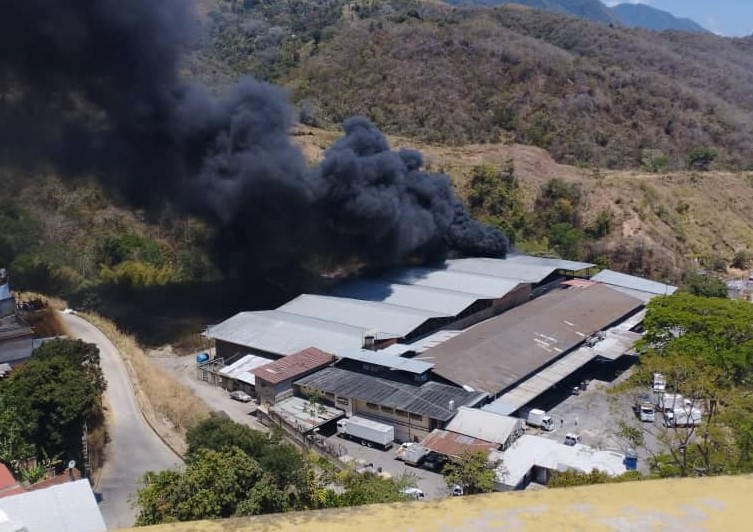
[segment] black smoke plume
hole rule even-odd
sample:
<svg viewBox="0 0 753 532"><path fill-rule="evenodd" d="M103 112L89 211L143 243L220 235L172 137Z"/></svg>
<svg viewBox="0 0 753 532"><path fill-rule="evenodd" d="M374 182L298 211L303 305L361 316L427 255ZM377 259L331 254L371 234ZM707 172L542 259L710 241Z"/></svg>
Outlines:
<svg viewBox="0 0 753 532"><path fill-rule="evenodd" d="M447 254L504 256L508 247L504 234L473 221L454 194L447 176L423 172L421 154L411 150L391 151L383 135L362 117L344 122L345 135L328 150L322 163L308 170L299 150L293 146L287 133L293 122L291 108L281 89L249 79L240 82L223 98L212 97L207 89L179 78L179 55L195 42L198 31L188 0L10 0L4 3L0 24L0 164L33 170L50 165L63 176L94 175L111 192L135 206L158 211L168 206L204 218L217 228L217 259L229 272L267 272L298 266L315 259L332 266L347 260L382 265L443 258Z"/></svg>

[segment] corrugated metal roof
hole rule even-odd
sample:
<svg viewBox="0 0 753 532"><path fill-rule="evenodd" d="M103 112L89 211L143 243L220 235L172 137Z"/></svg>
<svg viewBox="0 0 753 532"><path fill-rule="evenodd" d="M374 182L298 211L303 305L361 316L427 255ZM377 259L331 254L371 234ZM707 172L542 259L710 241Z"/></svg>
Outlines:
<svg viewBox="0 0 753 532"><path fill-rule="evenodd" d="M318 427L326 423L344 416L345 412L339 409L319 403L313 404L308 400L298 397L293 396L285 399L270 407L270 411L274 412L285 420L289 425L297 428L301 433L305 433Z"/></svg>
<svg viewBox="0 0 753 532"><path fill-rule="evenodd" d="M307 348L313 345L325 351L332 352L344 348L362 347L365 329L335 323L273 310L272 311L242 312L207 330L205 336L271 353L282 355L289 355Z"/></svg>
<svg viewBox="0 0 753 532"><path fill-rule="evenodd" d="M519 281L512 279L508 279L479 274L419 267L398 269L387 273L384 277L396 283L417 286L423 286L455 291L475 295L477 299L494 299L503 297L519 285Z"/></svg>
<svg viewBox="0 0 753 532"><path fill-rule="evenodd" d="M512 262L505 259L483 258L465 258L447 260L445 264L445 268L450 271L455 271L479 274L515 280L522 283L539 283L558 269L556 267L537 264L529 264L518 262Z"/></svg>
<svg viewBox="0 0 753 532"><path fill-rule="evenodd" d="M434 364L418 360L410 359L388 354L383 354L378 351L373 351L360 349L358 350L341 350L336 353L336 357L352 360L384 367L395 370L408 372L416 374L422 374L434 367Z"/></svg>
<svg viewBox="0 0 753 532"><path fill-rule="evenodd" d="M5 513L11 523L21 525L30 532L103 532L106 527L88 480L84 479L16 495L0 498L0 510Z"/></svg>
<svg viewBox="0 0 753 532"><path fill-rule="evenodd" d="M553 258L536 257L527 255L508 255L507 261L533 265L537 265L551 267L556 269L576 272L594 267L597 265L590 263Z"/></svg>
<svg viewBox="0 0 753 532"><path fill-rule="evenodd" d="M290 355L270 363L267 359L267 364L254 368L252 373L267 382L275 384L301 376L308 372L313 371L321 367L329 364L334 360L334 356L312 347Z"/></svg>
<svg viewBox="0 0 753 532"><path fill-rule="evenodd" d="M420 309L438 313L450 317L460 314L479 299L477 295L460 292L422 286L414 286L395 283L384 280L360 280L344 283L332 291L332 295L370 301L378 301L409 308Z"/></svg>
<svg viewBox="0 0 753 532"><path fill-rule="evenodd" d="M593 349L586 347L582 347L572 352L567 355L520 384L512 390L506 393L490 404L481 408L485 411L506 416L511 414L529 403L556 384L560 382L590 361L595 358L597 353Z"/></svg>
<svg viewBox="0 0 753 532"><path fill-rule="evenodd" d="M246 355L234 363L220 369L219 373L229 378L243 382L251 385L255 385L255 378L252 372L255 368L266 365L270 363L271 359L253 355Z"/></svg>
<svg viewBox="0 0 753 532"><path fill-rule="evenodd" d="M670 285L610 270L603 270L590 279L616 287L620 287L647 293L658 295L672 295L678 287Z"/></svg>
<svg viewBox="0 0 753 532"><path fill-rule="evenodd" d="M398 306L382 302L367 301L356 299L308 294L304 294L276 309L296 315L313 317L342 324L375 330L397 337L405 337L432 318L445 317L443 313Z"/></svg>
<svg viewBox="0 0 753 532"><path fill-rule="evenodd" d="M462 330L440 330L410 344L408 344L416 353L420 354L449 340L462 333Z"/></svg>
<svg viewBox="0 0 753 532"><path fill-rule="evenodd" d="M522 430L522 420L474 408L460 407L454 418L448 424L445 429L458 433L501 445L507 442L516 431Z"/></svg>
<svg viewBox="0 0 753 532"><path fill-rule="evenodd" d="M497 444L447 430L435 429L424 438L421 443L422 446L442 455L455 458L462 456L465 451L482 452L485 456L498 448Z"/></svg>
<svg viewBox="0 0 753 532"><path fill-rule="evenodd" d="M329 367L298 380L293 384L306 386L342 397L351 398L430 417L430 418L445 421L450 419L456 411L450 408L450 401L454 402L455 408L476 403L484 394L466 391L460 388L433 382L429 382L419 386L380 378L334 367Z"/></svg>
<svg viewBox="0 0 753 532"><path fill-rule="evenodd" d="M464 385L493 394L505 389L570 350L590 335L612 324L642 306L641 302L601 284L590 287L554 290L527 303L472 327L461 334L421 354L421 360L435 363L434 373L460 385Z"/></svg>

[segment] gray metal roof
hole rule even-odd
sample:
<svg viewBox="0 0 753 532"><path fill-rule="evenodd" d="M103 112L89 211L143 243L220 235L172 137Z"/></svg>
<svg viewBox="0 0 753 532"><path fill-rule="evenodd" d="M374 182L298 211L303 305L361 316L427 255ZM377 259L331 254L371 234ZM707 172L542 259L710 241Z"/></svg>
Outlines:
<svg viewBox="0 0 753 532"><path fill-rule="evenodd" d="M396 283L444 289L476 295L476 299L492 299L501 298L516 288L520 283L516 280L463 272L419 267L403 268L391 271L384 275L387 279Z"/></svg>
<svg viewBox="0 0 753 532"><path fill-rule="evenodd" d="M432 318L443 317L447 314L398 306L385 303L346 298L318 295L304 294L276 309L289 313L303 316L307 316L361 328L370 329L397 337L405 337Z"/></svg>
<svg viewBox="0 0 753 532"><path fill-rule="evenodd" d="M595 358L597 353L589 347L582 347L570 353L525 381L512 390L506 393L490 404L481 409L493 413L507 416L518 410L529 403L556 384L560 382L590 361Z"/></svg>
<svg viewBox="0 0 753 532"><path fill-rule="evenodd" d="M670 285L610 270L603 270L592 277L591 280L614 286L657 295L672 295L678 287Z"/></svg>
<svg viewBox="0 0 753 532"><path fill-rule="evenodd" d="M419 359L435 363L434 373L460 385L466 385L495 395L571 350L588 336L611 325L642 306L640 301L600 284L596 284L587 288L572 288L555 290L468 329L461 334L421 354Z"/></svg>
<svg viewBox="0 0 753 532"><path fill-rule="evenodd" d="M559 268L550 265L532 264L510 261L504 259L484 258L464 258L447 260L445 264L445 268L450 271L455 271L487 275L489 276L512 279L522 283L536 283L540 282Z"/></svg>
<svg viewBox="0 0 753 532"><path fill-rule="evenodd" d="M0 498L0 510L5 514L12 525L21 525L20 530L31 532L103 532L106 527L88 480L82 479L16 495Z"/></svg>
<svg viewBox="0 0 753 532"><path fill-rule="evenodd" d="M520 419L497 414L475 408L460 407L454 418L448 423L446 430L462 434L501 445L507 442L511 435L522 428L522 423Z"/></svg>
<svg viewBox="0 0 753 532"><path fill-rule="evenodd" d="M342 350L335 353L336 356L340 358L362 362L401 371L417 374L422 374L434 367L434 364L428 363L423 361L405 358L398 356L362 349L356 350Z"/></svg>
<svg viewBox="0 0 753 532"><path fill-rule="evenodd" d="M413 413L444 421L448 420L455 414L455 410L450 408L450 401L454 402L455 408L462 406L474 404L485 395L475 392L469 392L457 387L433 382L429 382L419 386L380 378L334 367L329 367L296 381L296 385L307 386L326 393L331 393L341 397L351 398Z"/></svg>
<svg viewBox="0 0 753 532"><path fill-rule="evenodd" d="M354 327L308 317L300 316L276 310L270 311L242 312L207 330L204 334L208 337L279 355L289 355L313 346L328 352L349 348L359 348L363 346L363 336L367 329Z"/></svg>
<svg viewBox="0 0 753 532"><path fill-rule="evenodd" d="M551 258L537 257L526 255L509 255L506 260L510 262L515 262L524 264L545 266L557 269L575 272L592 268L596 266L595 264L583 262L573 261L563 259Z"/></svg>
<svg viewBox="0 0 753 532"><path fill-rule="evenodd" d="M331 292L332 295L370 301L378 301L410 308L420 309L443 314L449 318L458 315L478 300L478 295L429 287L405 285L384 280L358 280L345 283Z"/></svg>

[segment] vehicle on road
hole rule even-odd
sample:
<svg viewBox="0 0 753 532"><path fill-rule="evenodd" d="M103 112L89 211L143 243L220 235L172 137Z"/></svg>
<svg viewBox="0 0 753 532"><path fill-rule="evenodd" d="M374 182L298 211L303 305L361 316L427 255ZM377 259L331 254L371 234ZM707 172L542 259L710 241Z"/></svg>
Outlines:
<svg viewBox="0 0 753 532"><path fill-rule="evenodd" d="M579 443L581 443L582 439L581 436L573 433L567 433L565 437L565 439L564 444L568 446L574 446Z"/></svg>
<svg viewBox="0 0 753 532"><path fill-rule="evenodd" d="M548 416L544 410L534 408L529 410L523 410L521 413L521 417L529 426L539 428L548 431L552 431L555 429L554 422L550 416Z"/></svg>
<svg viewBox="0 0 753 532"><path fill-rule="evenodd" d="M652 387L654 392L659 393L666 391L666 381L664 375L660 373L653 373L652 378Z"/></svg>
<svg viewBox="0 0 753 532"><path fill-rule="evenodd" d="M655 422L655 409L653 403L643 401L638 407L639 417L642 422Z"/></svg>
<svg viewBox="0 0 753 532"><path fill-rule="evenodd" d="M416 499L417 500L421 500L425 498L425 494L421 489L414 487L409 487L401 490L401 493Z"/></svg>
<svg viewBox="0 0 753 532"><path fill-rule="evenodd" d="M376 446L386 450L392 447L394 440L394 427L368 419L356 416L339 420L337 423L337 432L340 437L351 439L357 441L368 447Z"/></svg>
<svg viewBox="0 0 753 532"><path fill-rule="evenodd" d="M235 390L229 394L231 399L242 402L247 403L253 400L253 397L241 390Z"/></svg>

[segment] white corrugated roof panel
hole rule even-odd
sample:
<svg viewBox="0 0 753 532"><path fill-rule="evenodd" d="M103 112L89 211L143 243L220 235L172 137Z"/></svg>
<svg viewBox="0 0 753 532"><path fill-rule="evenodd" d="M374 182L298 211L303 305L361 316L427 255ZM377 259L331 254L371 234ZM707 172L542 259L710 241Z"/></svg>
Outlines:
<svg viewBox="0 0 753 532"><path fill-rule="evenodd" d="M270 363L271 359L254 355L246 355L234 363L222 368L219 372L224 375L235 380L239 380L251 385L255 385L255 377L251 370Z"/></svg>
<svg viewBox="0 0 753 532"><path fill-rule="evenodd" d="M522 283L536 283L540 282L557 270L557 267L537 264L528 264L519 262L509 261L505 259L483 258L464 258L447 260L445 266L447 270L487 275L497 277L512 279Z"/></svg>
<svg viewBox="0 0 753 532"><path fill-rule="evenodd" d="M445 317L446 315L441 313L398 306L385 303L346 298L318 295L304 294L276 309L288 313L317 318L347 325L370 329L397 337L405 337L432 318Z"/></svg>
<svg viewBox="0 0 753 532"><path fill-rule="evenodd" d="M677 289L677 287L631 275L609 270L603 270L592 277L591 280L600 282L615 287L616 289L623 288L658 295L672 295Z"/></svg>
<svg viewBox="0 0 753 532"><path fill-rule="evenodd" d="M419 360L404 358L397 356L387 354L383 354L378 351L374 351L360 349L356 350L342 350L335 353L335 356L345 359L352 360L384 367L395 370L404 371L416 374L422 374L434 367L434 364Z"/></svg>
<svg viewBox="0 0 753 532"><path fill-rule="evenodd" d="M444 290L436 288L405 285L382 280L358 280L343 284L332 291L332 295L370 301L377 301L405 307L425 310L440 313L448 317L452 317L460 314L479 299L478 295L456 291Z"/></svg>
<svg viewBox="0 0 753 532"><path fill-rule="evenodd" d="M362 347L365 329L335 323L323 320L272 310L273 311L242 312L207 330L204 336L275 354L289 355L310 347L316 347L329 353L342 349Z"/></svg>
<svg viewBox="0 0 753 532"><path fill-rule="evenodd" d="M7 516L9 523L21 525L23 530L30 532L103 532L106 527L88 480L82 479L16 495L0 498L0 510Z"/></svg>
<svg viewBox="0 0 753 532"><path fill-rule="evenodd" d="M455 416L446 427L447 430L479 439L499 444L504 444L514 432L522 427L522 421L519 419L473 408L459 407Z"/></svg>
<svg viewBox="0 0 753 532"><path fill-rule="evenodd" d="M413 351L420 354L449 340L462 333L462 330L440 330L408 345L410 346Z"/></svg>
<svg viewBox="0 0 753 532"><path fill-rule="evenodd" d="M521 408L549 389L563 380L597 356L596 352L592 349L587 347L582 347L567 355L523 382L488 405L482 406L483 410L502 415L509 415Z"/></svg>
<svg viewBox="0 0 753 532"><path fill-rule="evenodd" d="M591 263L572 261L563 259L539 257L524 255L511 255L505 260L512 262L516 262L525 264L545 266L557 269L575 272L595 267L596 265Z"/></svg>
<svg viewBox="0 0 753 532"><path fill-rule="evenodd" d="M418 286L423 286L461 292L476 295L476 299L495 299L503 297L516 288L521 283L513 279L505 279L486 275L419 267L413 268L403 268L389 272L385 275L387 279L396 283Z"/></svg>

